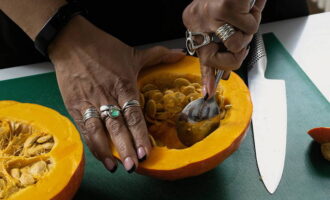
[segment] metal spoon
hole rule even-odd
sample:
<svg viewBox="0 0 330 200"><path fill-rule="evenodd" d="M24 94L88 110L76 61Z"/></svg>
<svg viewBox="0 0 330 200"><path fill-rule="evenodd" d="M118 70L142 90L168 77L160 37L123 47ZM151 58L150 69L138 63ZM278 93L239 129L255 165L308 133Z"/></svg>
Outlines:
<svg viewBox="0 0 330 200"><path fill-rule="evenodd" d="M179 120L181 121L185 121L191 123L199 122L205 120L215 117L215 116L220 114L220 109L218 104L216 101L215 97L213 96L209 98L209 94L208 93L202 98L200 98L190 102L191 103L187 104L180 114L179 116ZM218 70L217 68L215 78L215 91L221 78L224 72L223 70Z"/></svg>
<svg viewBox="0 0 330 200"><path fill-rule="evenodd" d="M186 146L190 146L206 137L209 134L219 127L220 121L220 109L218 103L217 103L214 95L208 99L209 95L207 94L203 97L190 102L182 111L179 116L176 122L177 135L181 142ZM215 89L216 89L221 78L224 72L223 70L216 70Z"/></svg>

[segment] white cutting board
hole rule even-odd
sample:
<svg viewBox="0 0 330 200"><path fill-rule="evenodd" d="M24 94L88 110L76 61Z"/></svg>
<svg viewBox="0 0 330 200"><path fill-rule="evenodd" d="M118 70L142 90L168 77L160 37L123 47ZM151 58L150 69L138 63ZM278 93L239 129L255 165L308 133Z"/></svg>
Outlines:
<svg viewBox="0 0 330 200"><path fill-rule="evenodd" d="M260 33L273 32L292 56L306 74L316 86L328 101L330 104L330 12L318 14L300 18L280 21L272 23L264 24L260 27Z"/></svg>

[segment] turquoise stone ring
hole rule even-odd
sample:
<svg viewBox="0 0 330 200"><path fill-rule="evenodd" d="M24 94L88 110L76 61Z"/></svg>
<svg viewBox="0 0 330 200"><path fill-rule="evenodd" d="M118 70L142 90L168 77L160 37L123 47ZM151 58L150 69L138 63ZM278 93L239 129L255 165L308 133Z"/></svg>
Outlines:
<svg viewBox="0 0 330 200"><path fill-rule="evenodd" d="M100 107L101 117L104 121L109 117L112 118L116 118L120 116L121 114L121 110L118 106L114 105L104 105Z"/></svg>

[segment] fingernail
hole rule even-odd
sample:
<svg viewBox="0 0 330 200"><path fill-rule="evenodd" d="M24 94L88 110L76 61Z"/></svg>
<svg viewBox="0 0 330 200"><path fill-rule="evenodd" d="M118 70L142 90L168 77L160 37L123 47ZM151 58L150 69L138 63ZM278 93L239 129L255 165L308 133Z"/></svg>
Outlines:
<svg viewBox="0 0 330 200"><path fill-rule="evenodd" d="M133 159L131 157L127 157L124 161L124 166L126 170L128 173L132 173L135 169L135 165Z"/></svg>
<svg viewBox="0 0 330 200"><path fill-rule="evenodd" d="M146 152L144 148L145 147L139 147L137 151L139 162L141 162L145 160L146 158Z"/></svg>
<svg viewBox="0 0 330 200"><path fill-rule="evenodd" d="M113 159L107 158L104 160L104 164L109 171L113 173L114 172L116 171L117 167L117 165L111 160Z"/></svg>
<svg viewBox="0 0 330 200"><path fill-rule="evenodd" d="M205 96L207 92L206 86L204 85L202 89L202 93L204 97Z"/></svg>

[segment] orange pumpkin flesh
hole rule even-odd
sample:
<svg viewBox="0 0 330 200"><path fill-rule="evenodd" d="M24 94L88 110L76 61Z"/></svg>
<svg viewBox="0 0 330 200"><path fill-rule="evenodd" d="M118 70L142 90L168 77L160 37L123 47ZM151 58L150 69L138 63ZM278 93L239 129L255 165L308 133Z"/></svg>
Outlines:
<svg viewBox="0 0 330 200"><path fill-rule="evenodd" d="M252 105L248 88L237 74L232 73L229 80L219 82L224 90L224 96L228 102L232 105L232 107L221 122L221 126L205 138L199 142L189 147L181 149L170 149L166 147L155 146L147 160L139 164L137 172L146 175L161 179L172 180L184 178L201 174L214 168L234 152L239 146L245 135L251 119L252 109ZM138 78L138 84L141 86L158 77L164 76L164 74L172 73L176 75L181 75L184 77L188 75L200 76L199 59L187 56L179 62L174 64L167 64L161 65L142 71ZM113 149L115 156L119 158L118 153Z"/></svg>
<svg viewBox="0 0 330 200"><path fill-rule="evenodd" d="M68 119L51 109L39 105L9 101L0 101L0 178L6 182L6 187L1 190L7 192L2 194L9 199L21 200L32 199L71 199L79 187L83 176L84 160L83 146L78 132L73 124ZM34 153L33 149L37 150L40 145L53 143L52 147L48 150L39 151ZM40 163L46 164L46 168L42 173L38 174L29 175L29 173L35 173ZM34 142L29 146L27 141L34 135L40 134ZM33 177L34 183L23 184L26 177ZM42 143L41 136L47 136L53 137L49 141ZM19 171L19 177L17 180L13 175L14 170ZM17 145L12 148L18 151L10 153L11 145ZM12 127L10 133L6 128L8 125ZM10 135L10 137L1 137L5 134ZM9 187L13 190L10 192L6 191ZM10 139L5 143L5 138Z"/></svg>

